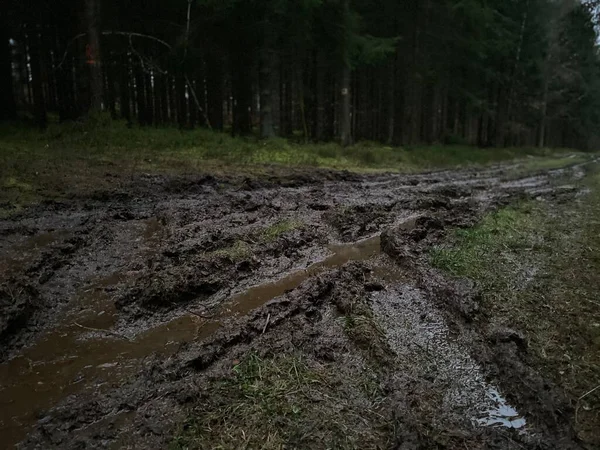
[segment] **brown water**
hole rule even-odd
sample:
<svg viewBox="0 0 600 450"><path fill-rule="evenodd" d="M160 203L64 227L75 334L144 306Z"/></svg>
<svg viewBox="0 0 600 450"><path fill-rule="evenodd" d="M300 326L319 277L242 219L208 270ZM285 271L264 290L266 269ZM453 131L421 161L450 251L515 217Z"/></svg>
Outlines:
<svg viewBox="0 0 600 450"><path fill-rule="evenodd" d="M11 248L9 254L4 256L0 261L0 273L5 272L16 272L23 269L26 265L34 260L41 252L45 248L59 241L69 237L70 233L65 230L59 230L40 234L27 238L22 242L16 245Z"/></svg>
<svg viewBox="0 0 600 450"><path fill-rule="evenodd" d="M378 235L367 239L350 244L339 244L327 246L332 255L304 269L293 272L281 279L271 283L267 283L250 288L246 291L233 297L226 304L219 318L242 316L263 305L267 302L296 288L304 281L329 269L341 266L350 261L365 261L380 253L380 236Z"/></svg>
<svg viewBox="0 0 600 450"><path fill-rule="evenodd" d="M127 281L128 274L117 273L95 281L90 288L85 290L59 325L39 338L34 345L23 350L21 355L0 365L0 433L4 447L11 447L24 438L28 428L47 410L69 395L81 392L93 393L112 384L117 384L138 371L145 356L155 353L165 355L173 354L182 343L207 338L220 328L223 319L244 315L269 301L297 287L308 278L351 261L367 260L380 253L380 235L354 243L330 245L331 256L304 269L293 272L280 280L252 287L227 301L214 319L204 319L194 315L183 316L139 334L132 340L111 330L117 319L117 312L107 288ZM162 227L151 220L144 231L144 240L154 240Z"/></svg>
<svg viewBox="0 0 600 450"><path fill-rule="evenodd" d="M116 311L112 299L101 289L103 285L115 284L123 280L123 276L117 275L98 281L97 287L84 294L81 300L87 308L68 315L58 327L42 336L33 346L26 348L20 356L0 365L0 433L4 445L14 445L24 437L27 427L35 421L35 417L71 394L83 391L93 392L114 383L118 383L139 369L144 357L155 353L167 355L175 352L181 343L197 338L207 337L218 328L218 324L208 324L194 316L184 316L140 334L131 340L110 330L116 319Z"/></svg>

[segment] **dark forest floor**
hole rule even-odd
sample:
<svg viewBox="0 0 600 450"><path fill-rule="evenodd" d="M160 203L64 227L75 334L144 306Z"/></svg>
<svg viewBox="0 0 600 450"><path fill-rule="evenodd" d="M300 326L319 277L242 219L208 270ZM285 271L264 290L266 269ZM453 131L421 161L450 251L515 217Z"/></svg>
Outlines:
<svg viewBox="0 0 600 450"><path fill-rule="evenodd" d="M598 297L600 189L594 155L571 154L421 173L369 173L287 164L277 166L224 164L186 166L184 157L176 156L183 170L124 164L139 157L112 160L94 145L81 157L80 143L64 150L64 159L52 153L66 137L35 148L32 136L19 138L30 154L3 171L5 215L0 220L0 438L6 447L20 442L20 448L385 448L510 449L597 448L600 399L598 359L600 301ZM5 158L16 155L18 138L2 140ZM50 187L52 175L62 174L55 189Z"/></svg>

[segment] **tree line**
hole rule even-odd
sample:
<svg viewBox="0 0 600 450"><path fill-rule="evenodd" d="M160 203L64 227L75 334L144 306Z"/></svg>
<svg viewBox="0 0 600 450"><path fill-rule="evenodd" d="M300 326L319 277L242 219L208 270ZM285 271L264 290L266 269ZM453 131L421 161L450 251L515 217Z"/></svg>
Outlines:
<svg viewBox="0 0 600 450"><path fill-rule="evenodd" d="M41 128L53 113L62 121L74 120L100 110L139 126L177 125L182 128L205 127L241 135L259 133L262 138L281 136L316 141L339 140L344 146L361 139L399 145L440 142L492 146L539 146L592 148L599 142L600 106L600 57L597 44L595 2L574 0L204 0L87 0L83 1L11 0L0 28L0 118L10 119L27 112Z"/></svg>

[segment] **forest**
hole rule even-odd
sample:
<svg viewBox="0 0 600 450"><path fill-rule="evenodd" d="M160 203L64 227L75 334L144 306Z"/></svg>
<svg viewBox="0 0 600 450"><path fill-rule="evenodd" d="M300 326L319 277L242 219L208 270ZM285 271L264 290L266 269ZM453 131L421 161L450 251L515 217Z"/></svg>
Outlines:
<svg viewBox="0 0 600 450"><path fill-rule="evenodd" d="M0 22L1 119L25 118L44 128L49 120L72 121L102 111L133 126L172 126L188 129L202 127L238 135L279 136L314 142L336 141L345 146L363 140L401 146L436 143L476 145L482 147L561 147L592 149L600 143L600 56L597 49L596 2L572 0L184 0L161 2L154 0L12 1Z"/></svg>
<svg viewBox="0 0 600 450"><path fill-rule="evenodd" d="M201 449L600 450L600 0L4 0L0 27L0 448L25 450L140 449Z"/></svg>

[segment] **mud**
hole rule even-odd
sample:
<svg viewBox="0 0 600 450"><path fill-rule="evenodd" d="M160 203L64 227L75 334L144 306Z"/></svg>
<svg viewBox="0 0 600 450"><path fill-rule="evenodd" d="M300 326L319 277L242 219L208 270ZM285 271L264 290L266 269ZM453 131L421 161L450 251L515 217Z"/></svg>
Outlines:
<svg viewBox="0 0 600 450"><path fill-rule="evenodd" d="M484 170L448 171L415 175L358 175L333 172L270 174L263 179L241 179L142 177L129 192L101 192L65 203L45 203L0 222L0 338L2 346L0 370L0 435L7 449L21 442L20 448L164 448L207 382L251 350L269 355L300 348L313 359L333 364L351 358L347 375L351 378L361 363L389 367L379 372L389 394L381 414L397 417L395 410L412 403L417 392L435 392L437 412L418 407L396 428L396 445L433 445L422 425L431 419L438 430L459 430L464 442L493 442L492 448L506 448L507 439L497 424L526 430L509 438L530 449L555 440L576 448L568 429L569 409L554 386L546 389L542 376L528 369L526 351L514 333L488 330L484 312L478 310L476 287L463 280L447 280L427 266L423 252L451 227L472 225L485 211L523 198L568 199L579 193L570 180L578 178L580 167L510 181L505 175L515 167L499 166ZM343 331L338 318L359 312L375 321L383 333L375 344ZM434 445L452 447L458 438L446 436Z"/></svg>

